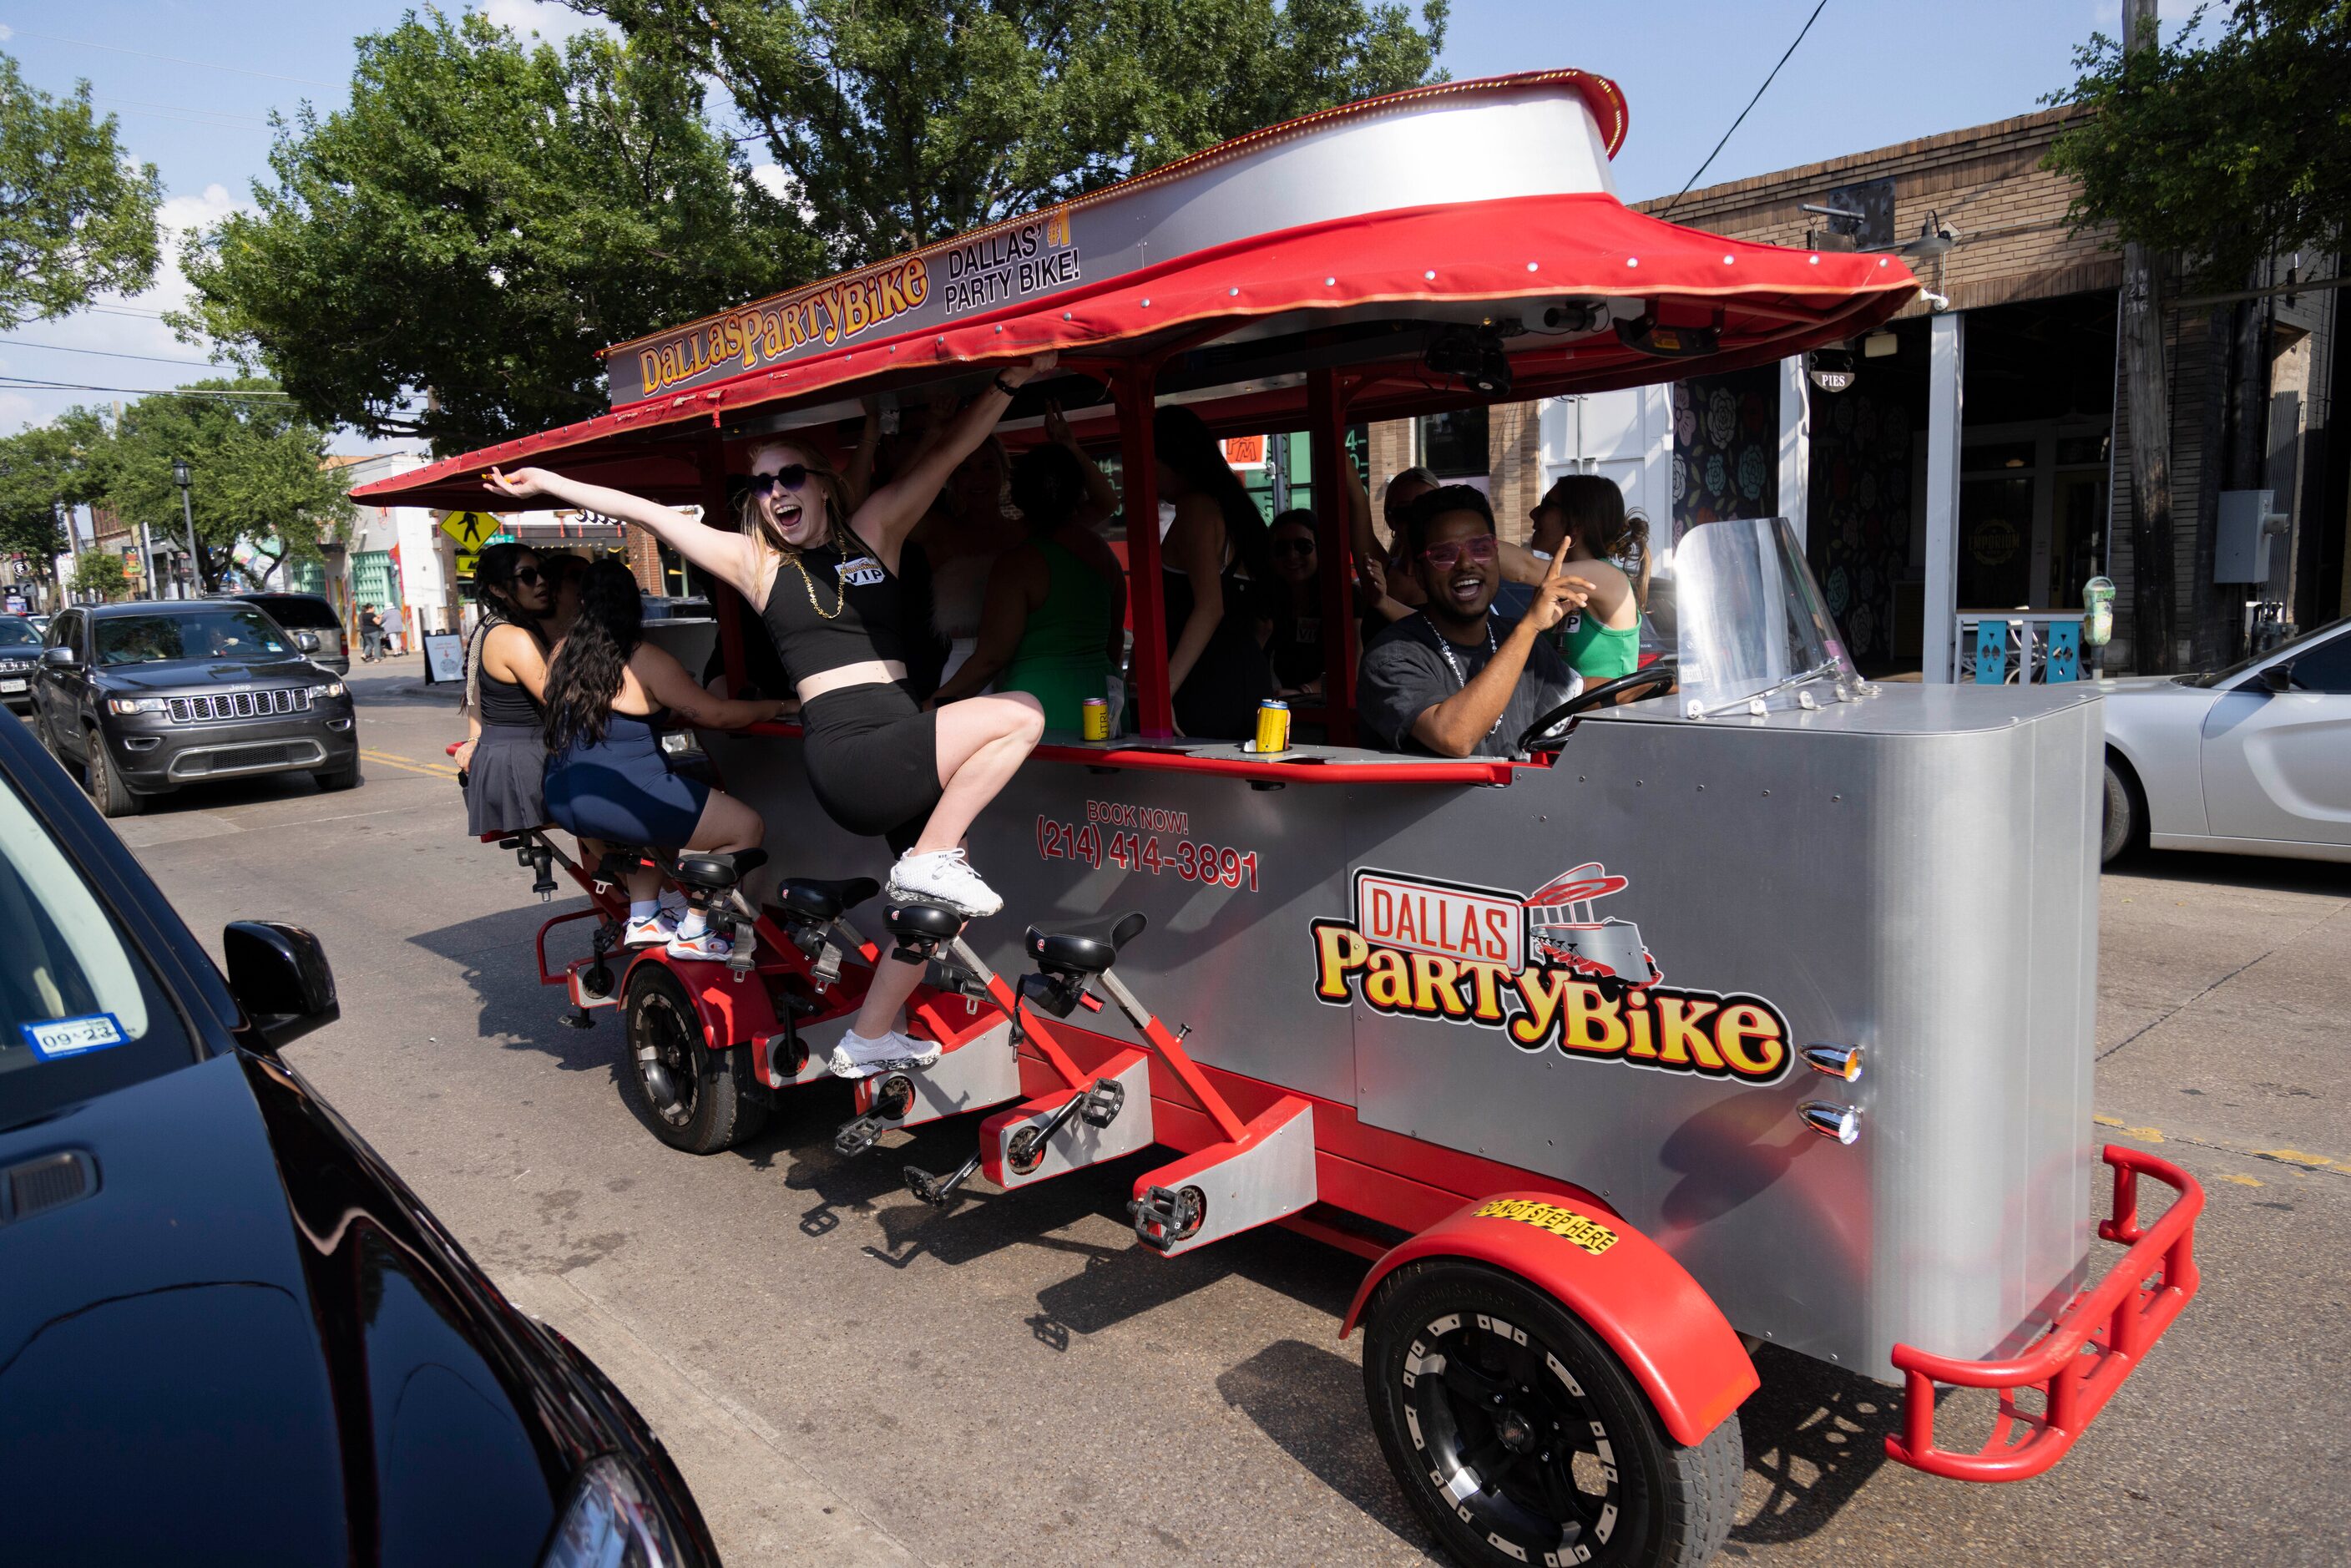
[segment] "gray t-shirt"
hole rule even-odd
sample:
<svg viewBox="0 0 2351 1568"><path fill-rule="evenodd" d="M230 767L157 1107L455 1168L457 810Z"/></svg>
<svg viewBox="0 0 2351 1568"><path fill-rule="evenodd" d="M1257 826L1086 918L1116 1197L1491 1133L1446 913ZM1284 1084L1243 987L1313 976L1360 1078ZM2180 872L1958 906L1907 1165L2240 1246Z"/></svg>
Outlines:
<svg viewBox="0 0 2351 1568"><path fill-rule="evenodd" d="M1420 714L1455 695L1483 669L1514 624L1489 612L1489 638L1472 646L1441 642L1441 635L1426 617L1416 613L1394 623L1372 641L1364 653L1358 678L1358 716L1366 730L1390 750L1428 753L1411 731ZM1509 757L1527 727L1574 694L1581 685L1547 640L1538 638L1499 724L1474 747L1474 756Z"/></svg>

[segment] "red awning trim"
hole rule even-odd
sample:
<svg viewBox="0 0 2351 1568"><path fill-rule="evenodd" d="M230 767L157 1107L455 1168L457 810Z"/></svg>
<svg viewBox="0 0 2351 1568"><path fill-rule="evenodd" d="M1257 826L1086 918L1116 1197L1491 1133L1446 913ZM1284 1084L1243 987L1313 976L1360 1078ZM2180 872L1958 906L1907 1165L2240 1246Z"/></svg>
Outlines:
<svg viewBox="0 0 2351 1568"><path fill-rule="evenodd" d="M693 502L702 496L692 454L672 444L693 423L713 428L750 410L844 398L1057 350L1078 360L1144 358L1219 322L1393 304L1458 307L1573 298L1639 298L1687 323L1719 316L1720 350L1712 357L1670 362L1643 356L1606 334L1555 344L1539 336L1510 340L1519 398L1628 385L1763 362L1864 331L1894 315L1918 288L1909 271L1891 257L1855 253L1810 252L1725 238L1636 214L1604 193L1542 194L1377 214L1265 235L1180 257L1034 309L1016 306L940 330L851 347L516 439L367 485L352 492L359 499L450 506L478 499L486 469L531 461L598 470L623 487ZM674 477L643 471L648 458L681 470ZM1413 369L1420 399L1437 392ZM1360 396L1352 416L1374 417Z"/></svg>

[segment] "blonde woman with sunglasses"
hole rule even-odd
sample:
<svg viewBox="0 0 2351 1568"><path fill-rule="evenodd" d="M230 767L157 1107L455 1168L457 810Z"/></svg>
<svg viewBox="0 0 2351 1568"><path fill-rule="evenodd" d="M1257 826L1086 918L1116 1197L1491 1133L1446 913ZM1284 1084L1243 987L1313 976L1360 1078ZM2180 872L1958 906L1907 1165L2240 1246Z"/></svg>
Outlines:
<svg viewBox="0 0 2351 1568"><path fill-rule="evenodd" d="M643 526L695 566L735 588L758 612L794 682L805 730L804 766L813 794L836 822L852 832L883 837L899 854L887 885L892 898L942 904L968 918L996 914L1002 901L967 863L961 845L975 818L1009 780L1042 735L1043 709L1023 692L976 696L925 712L905 690L904 616L897 578L902 548L956 467L992 433L1020 386L1055 362L1050 353L1002 371L895 477L852 508L841 479L813 448L788 437L763 443L751 454L750 481L731 534L641 497L534 468L489 475L490 487L512 500L541 497ZM935 1061L940 1047L903 1033L903 1005L922 977L923 966L883 958L855 1024L834 1052L831 1070L847 1078Z"/></svg>

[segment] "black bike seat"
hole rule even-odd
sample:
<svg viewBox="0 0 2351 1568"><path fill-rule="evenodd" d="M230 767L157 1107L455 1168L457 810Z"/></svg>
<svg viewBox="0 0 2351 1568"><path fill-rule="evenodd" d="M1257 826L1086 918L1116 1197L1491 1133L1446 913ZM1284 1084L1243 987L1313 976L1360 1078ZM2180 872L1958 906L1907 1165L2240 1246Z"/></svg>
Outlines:
<svg viewBox="0 0 2351 1568"><path fill-rule="evenodd" d="M884 913L884 924L894 936L940 941L950 940L957 935L965 923L964 917L951 910L935 904L909 903L889 904Z"/></svg>
<svg viewBox="0 0 2351 1568"><path fill-rule="evenodd" d="M845 880L796 879L784 883L778 891L777 905L790 915L827 924L880 893L880 884L871 878L853 878Z"/></svg>
<svg viewBox="0 0 2351 1568"><path fill-rule="evenodd" d="M1028 927L1025 939L1028 951L1042 968L1092 975L1107 970L1115 962L1122 948L1146 927L1146 916L1139 911L1083 923L1058 925L1050 932L1033 925Z"/></svg>
<svg viewBox="0 0 2351 1568"><path fill-rule="evenodd" d="M765 850L755 847L733 852L696 852L679 854L676 861L676 878L680 883L714 891L732 886L744 874L764 864L768 858Z"/></svg>

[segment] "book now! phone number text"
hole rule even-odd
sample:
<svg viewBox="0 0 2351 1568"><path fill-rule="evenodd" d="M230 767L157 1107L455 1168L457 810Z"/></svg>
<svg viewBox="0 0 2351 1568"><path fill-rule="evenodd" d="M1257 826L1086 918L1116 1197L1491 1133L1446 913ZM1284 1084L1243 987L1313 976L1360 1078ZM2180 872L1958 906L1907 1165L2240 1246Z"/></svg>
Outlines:
<svg viewBox="0 0 2351 1568"><path fill-rule="evenodd" d="M1178 839L1165 846L1157 835L1123 831L1104 831L1098 824L1060 821L1040 815L1036 821L1037 846L1041 860L1070 859L1100 869L1106 865L1156 875L1171 873L1185 882L1258 891L1259 852Z"/></svg>

